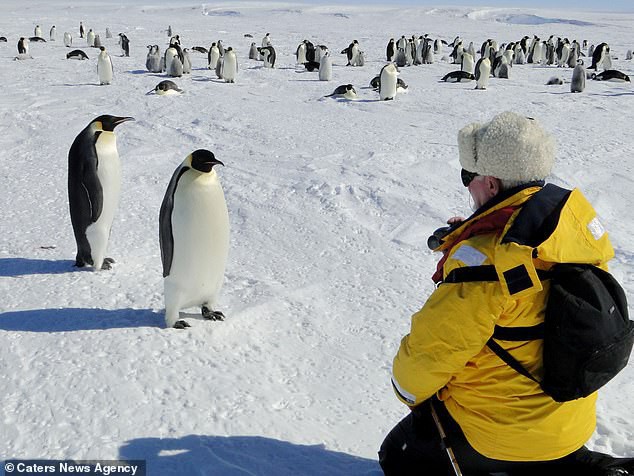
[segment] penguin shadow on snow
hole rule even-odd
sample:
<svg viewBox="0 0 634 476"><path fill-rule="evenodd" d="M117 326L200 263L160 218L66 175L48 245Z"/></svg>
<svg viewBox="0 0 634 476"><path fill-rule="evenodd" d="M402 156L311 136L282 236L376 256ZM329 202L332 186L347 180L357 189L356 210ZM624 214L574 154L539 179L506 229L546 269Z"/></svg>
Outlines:
<svg viewBox="0 0 634 476"><path fill-rule="evenodd" d="M252 436L235 436L231 437L189 435L179 438L142 438L129 441L119 449L119 458L123 460L146 460L146 474L159 474L163 476L202 475L243 476L247 475L268 476L379 476L383 474L377 461L328 450L322 445L300 445L264 437Z"/></svg>
<svg viewBox="0 0 634 476"><path fill-rule="evenodd" d="M158 313L150 309L120 309L114 310L82 308L61 308L57 309L41 309L22 311L11 311L0 314L0 329L7 331L46 332L62 332L92 330L100 330L122 328L155 327L159 328L164 326L164 317L162 313Z"/></svg>
<svg viewBox="0 0 634 476"><path fill-rule="evenodd" d="M37 275L73 273L82 270L90 271L90 268L83 269L74 267L75 260L51 260L24 258L0 258L0 277L17 277L31 275Z"/></svg>

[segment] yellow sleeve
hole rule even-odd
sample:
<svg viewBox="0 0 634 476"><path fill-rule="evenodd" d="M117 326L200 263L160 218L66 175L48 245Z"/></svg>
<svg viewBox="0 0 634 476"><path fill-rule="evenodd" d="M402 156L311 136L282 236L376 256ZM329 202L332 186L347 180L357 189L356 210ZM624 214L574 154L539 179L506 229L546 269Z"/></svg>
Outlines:
<svg viewBox="0 0 634 476"><path fill-rule="evenodd" d="M460 372L470 360L480 352L493 333L495 323L503 308L504 299L499 282L480 282L474 282L441 284L432 294L421 309L413 315L410 333L402 339L398 352L394 360L392 381L396 394L403 403L413 407L429 398L447 384L453 376Z"/></svg>

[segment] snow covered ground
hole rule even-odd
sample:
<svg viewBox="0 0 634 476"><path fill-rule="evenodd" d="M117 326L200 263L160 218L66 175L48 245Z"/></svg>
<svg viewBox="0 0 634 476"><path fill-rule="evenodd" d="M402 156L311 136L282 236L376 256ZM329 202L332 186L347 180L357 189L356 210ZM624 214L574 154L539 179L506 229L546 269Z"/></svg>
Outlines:
<svg viewBox="0 0 634 476"><path fill-rule="evenodd" d="M426 248L426 237L450 216L470 214L468 193L460 183L456 136L460 127L510 109L538 119L555 135L559 146L552 182L582 189L600 214L617 252L610 268L634 300L634 225L630 224L634 199L634 92L631 85L589 81L583 94L570 94L570 85L545 86L552 75L570 80L572 70L536 65L514 65L509 80L491 78L488 90L473 90L474 83L445 84L438 79L457 68L437 55L434 64L400 68L409 91L383 103L368 84L385 63L385 48L389 38L425 34L450 41L457 35L478 46L489 37L504 43L535 35L610 43L615 68L632 75L633 63L624 59L633 42L634 15L526 9L331 6L254 2L201 4L160 0L125 2L3 0L0 10L0 34L9 40L0 44L0 226L0 458L147 459L150 475L380 475L376 454L383 437L407 411L394 397L390 383L391 362L411 317L434 288L430 277L438 257ZM219 308L228 316L225 322L193 321L186 331L164 328L162 275L158 237L158 211L171 174L187 154L200 147L210 149L226 166L218 171L225 190L231 224L231 250ZM122 165L122 195L107 254L117 260L112 271L96 272L73 269L75 247L67 205L67 154L74 137L101 113L136 117L116 130ZM146 95L165 76L145 71L146 44L166 45L168 24L187 47L205 46L219 39L237 51L240 67L235 85L218 81L203 55L192 51L193 72L175 80L186 92L178 97ZM600 392L598 426L589 446L616 455L634 455L634 367L630 366ZM303 38L328 46L334 59L333 80L327 83L295 64L294 51ZM99 33L115 64L114 84L98 87L95 52L78 34L79 22ZM31 43L32 60L14 61L19 36L31 36L38 23L46 40L51 25L57 25L57 42ZM248 58L249 45L269 32L278 54L275 69ZM366 56L365 67L348 67L340 51L356 38ZM62 37L66 30L89 56L88 61L66 61ZM359 101L345 101L322 97L347 82L357 87ZM123 31L131 41L130 57L121 57L115 37ZM115 39L104 39L107 26Z"/></svg>

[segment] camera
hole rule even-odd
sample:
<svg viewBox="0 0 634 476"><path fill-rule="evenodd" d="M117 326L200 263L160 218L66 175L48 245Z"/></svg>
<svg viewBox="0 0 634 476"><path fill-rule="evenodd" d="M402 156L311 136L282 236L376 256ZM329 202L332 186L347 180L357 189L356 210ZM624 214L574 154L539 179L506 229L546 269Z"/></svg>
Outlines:
<svg viewBox="0 0 634 476"><path fill-rule="evenodd" d="M428 237L427 241L427 245L429 249L434 250L443 244L443 238L455 229L460 226L463 222L455 222L450 225L438 228Z"/></svg>

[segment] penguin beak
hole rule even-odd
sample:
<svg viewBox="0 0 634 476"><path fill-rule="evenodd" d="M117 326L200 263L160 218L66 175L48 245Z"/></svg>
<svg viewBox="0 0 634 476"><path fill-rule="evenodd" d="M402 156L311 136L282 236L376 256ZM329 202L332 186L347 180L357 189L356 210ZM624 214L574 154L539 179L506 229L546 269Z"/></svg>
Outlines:
<svg viewBox="0 0 634 476"><path fill-rule="evenodd" d="M120 124L126 122L136 120L132 117L114 117L112 122L113 124L113 129Z"/></svg>

